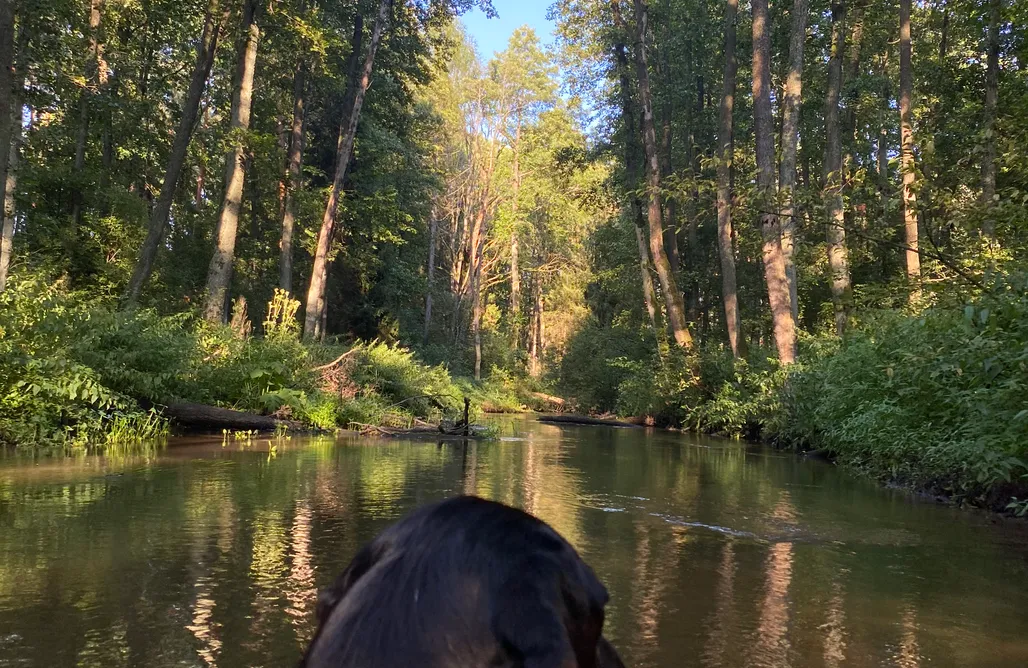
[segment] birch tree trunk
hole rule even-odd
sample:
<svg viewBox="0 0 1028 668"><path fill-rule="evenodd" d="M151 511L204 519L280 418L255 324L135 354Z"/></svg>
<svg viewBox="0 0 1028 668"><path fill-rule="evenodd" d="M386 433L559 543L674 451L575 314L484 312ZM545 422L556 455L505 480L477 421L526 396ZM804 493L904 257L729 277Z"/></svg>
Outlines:
<svg viewBox="0 0 1028 668"><path fill-rule="evenodd" d="M788 365L795 361L795 326L793 320L777 215L773 211L775 204L775 161L772 112L770 96L770 30L767 0L752 0L753 72L754 127L756 144L757 184L757 204L760 210L759 221L763 242L762 255L772 317L775 343L781 365Z"/></svg>
<svg viewBox="0 0 1028 668"><path fill-rule="evenodd" d="M380 0L377 11L367 55L354 92L346 123L341 134L337 150L335 174L319 233L310 285L307 296L304 329L304 337L317 337L321 335L320 328L325 305L325 272L333 234L335 219L353 147L361 108L369 85L376 53L388 20L390 0Z"/></svg>
<svg viewBox="0 0 1028 668"><path fill-rule="evenodd" d="M832 5L832 32L825 111L826 143L824 165L824 196L827 217L826 244L836 328L837 335L842 336L845 331L852 292L845 235L845 219L842 186L843 171L840 134L840 117L839 102L841 93L844 44L845 5L839 2Z"/></svg>
<svg viewBox="0 0 1028 668"><path fill-rule="evenodd" d="M687 325L682 294L678 288L664 249L663 229L660 198L660 167L657 146L645 42L647 31L647 11L644 0L634 0L637 33L636 52L636 62L639 94L642 110L642 120L648 191L648 218L650 250L665 302L672 334L677 345L685 350L690 350L694 344Z"/></svg>
<svg viewBox="0 0 1028 668"><path fill-rule="evenodd" d="M899 0L900 18L900 48L899 97L898 102L900 119L902 198L906 252L905 251L907 277L912 287L909 297L911 303L919 302L921 293L920 286L921 277L918 226L915 209L915 198L913 190L915 175L911 113L912 96L911 43L911 0Z"/></svg>
<svg viewBox="0 0 1028 668"><path fill-rule="evenodd" d="M177 128L160 193L150 217L147 236L141 248L125 296L127 303L131 305L137 302L143 287L150 278L158 250L163 242L178 181L182 171L196 122L199 106L213 63L218 41L229 14L229 7L220 8L220 0L209 0L202 35L197 47L197 56L179 123Z"/></svg>
<svg viewBox="0 0 1028 668"><path fill-rule="evenodd" d="M224 323L228 320L226 310L245 179L245 133L249 131L253 90L253 83L260 29L256 22L257 0L245 0L243 6L241 40L238 52L236 88L233 95L230 122L230 138L231 146L226 154L225 180L224 193L215 234L216 244L208 273L204 311L205 320L215 323Z"/></svg>
<svg viewBox="0 0 1028 668"><path fill-rule="evenodd" d="M718 245L722 283L722 293L727 334L733 355L737 358L743 357L744 342L741 336L741 325L738 302L735 259L732 236L732 177L734 144L733 137L733 117L737 70L736 43L738 0L726 0L724 21L724 49L723 90L720 106L717 172Z"/></svg>
<svg viewBox="0 0 1028 668"><path fill-rule="evenodd" d="M802 82L803 60L808 14L808 0L794 0L793 4L789 48L789 67L785 87L782 122L782 137L780 175L780 187L782 203L781 217L782 249L787 278L789 282L790 305L794 321L798 319L798 302L796 269L793 257L795 250L798 212L795 203L795 193L797 169L798 134L802 97Z"/></svg>

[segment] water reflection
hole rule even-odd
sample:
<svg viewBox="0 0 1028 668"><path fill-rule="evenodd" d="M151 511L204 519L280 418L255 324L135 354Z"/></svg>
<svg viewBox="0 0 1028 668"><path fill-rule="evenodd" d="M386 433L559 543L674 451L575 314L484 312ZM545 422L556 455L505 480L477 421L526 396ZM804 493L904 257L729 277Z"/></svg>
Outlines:
<svg viewBox="0 0 1028 668"><path fill-rule="evenodd" d="M312 631L316 591L336 576L360 545L404 512L421 503L468 491L523 507L556 526L580 551L610 588L609 632L631 665L647 668L684 666L827 666L1028 665L1028 541L1022 529L918 502L846 477L830 467L733 443L637 430L556 427L508 420L504 433L516 441L429 443L326 439L280 443L272 459L263 443L240 449L197 441L139 459L86 457L56 462L0 461L0 665L154 666L280 666L294 663Z"/></svg>

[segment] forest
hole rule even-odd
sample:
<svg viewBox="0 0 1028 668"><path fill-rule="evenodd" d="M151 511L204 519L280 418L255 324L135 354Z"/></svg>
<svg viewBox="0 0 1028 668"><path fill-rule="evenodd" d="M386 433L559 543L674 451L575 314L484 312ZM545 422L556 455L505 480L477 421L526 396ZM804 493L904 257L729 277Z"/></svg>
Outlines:
<svg viewBox="0 0 1028 668"><path fill-rule="evenodd" d="M874 478L1014 513L1028 514L1028 3L1023 0L651 0L557 0L549 10L557 38L551 47L526 25L504 45L475 45L459 18L474 7L493 13L485 0L0 0L0 182L5 183L0 261L0 443L17 450L54 454L77 448L153 441L168 432L163 407L181 400L284 417L318 429L410 424L458 415L465 395L482 411L551 410L557 398L576 410L816 451Z"/></svg>

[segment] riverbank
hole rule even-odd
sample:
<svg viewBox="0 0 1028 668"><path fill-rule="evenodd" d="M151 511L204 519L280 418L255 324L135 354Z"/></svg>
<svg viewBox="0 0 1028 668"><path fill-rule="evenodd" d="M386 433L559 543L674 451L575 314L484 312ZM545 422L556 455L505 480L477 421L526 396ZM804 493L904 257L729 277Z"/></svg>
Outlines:
<svg viewBox="0 0 1028 668"><path fill-rule="evenodd" d="M256 329L243 313L235 316L231 326L213 326L189 314L165 316L147 309L120 310L115 303L74 293L63 284L29 276L13 282L0 297L0 443L7 446L58 451L76 447L146 442L162 438L169 433L169 417L180 416L184 405L192 415L232 409L266 417L260 424L284 424L319 432L368 425L401 430L419 423L461 419L466 396L470 399L473 420L483 408L521 410L514 384L499 378L484 383L452 378L445 367L424 364L408 349L379 342L344 344L300 341L295 315L299 304L280 291L269 305L267 319ZM262 428L240 422L238 429Z"/></svg>
<svg viewBox="0 0 1028 668"><path fill-rule="evenodd" d="M841 465L882 482L1002 512L1028 515L1028 279L1018 274L993 283L970 303L942 301L914 315L895 310L867 311L844 339L826 335L802 337L798 364L780 369L771 352L754 347L746 358L736 360L721 346L707 347L690 356L671 349L661 358L626 363L624 335L616 331L583 335L581 349L571 348L563 363L561 386L568 396L577 396L580 409L634 416L650 416L657 424L762 441L790 450L823 452Z"/></svg>

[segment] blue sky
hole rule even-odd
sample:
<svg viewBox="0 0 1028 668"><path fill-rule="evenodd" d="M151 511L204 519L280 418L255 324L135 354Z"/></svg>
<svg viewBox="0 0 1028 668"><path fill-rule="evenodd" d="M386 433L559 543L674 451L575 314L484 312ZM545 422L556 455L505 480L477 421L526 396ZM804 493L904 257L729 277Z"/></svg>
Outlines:
<svg viewBox="0 0 1028 668"><path fill-rule="evenodd" d="M515 29L526 24L534 28L543 44L551 44L553 24L545 18L552 0L493 0L493 5L499 16L489 20L481 10L476 9L461 18L469 34L474 38L481 56L486 59L490 58L494 52L503 51L510 36Z"/></svg>

